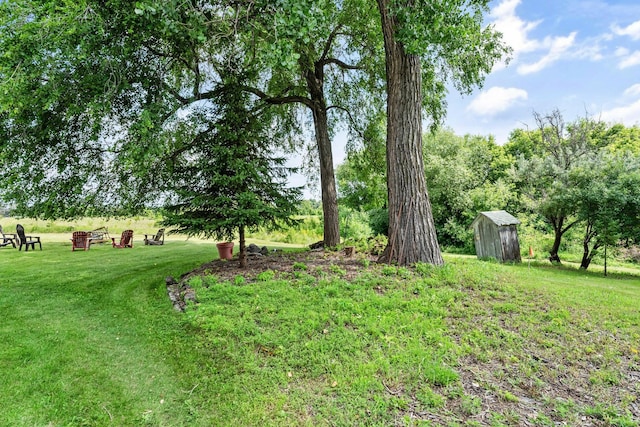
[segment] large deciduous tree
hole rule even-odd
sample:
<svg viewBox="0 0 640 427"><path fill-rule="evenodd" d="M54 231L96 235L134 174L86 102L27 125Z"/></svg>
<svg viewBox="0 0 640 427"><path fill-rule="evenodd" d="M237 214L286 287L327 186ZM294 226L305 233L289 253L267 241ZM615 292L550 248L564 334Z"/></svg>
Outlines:
<svg viewBox="0 0 640 427"><path fill-rule="evenodd" d="M437 2L422 0L377 0L383 34L386 60L387 98L387 179L389 206L389 244L380 260L402 264L409 264L421 261L439 265L443 262L437 238L423 170L422 143L422 119L423 105L435 125L439 122L445 111L444 100L447 82L451 83L459 90L466 92L479 85L493 66L509 50L501 43L500 36L491 26L483 26L483 14L488 8L486 0L448 0Z"/></svg>
<svg viewBox="0 0 640 427"><path fill-rule="evenodd" d="M0 170L0 180L4 197L11 199L18 213L48 218L61 218L97 214L109 215L133 213L169 197L174 179L170 166L186 145L197 144L216 118L215 112L223 86L219 70L229 65L244 66L238 59L233 10L227 2L138 2L85 0L68 3L23 0L0 2L0 107L1 131L0 157L8 165ZM276 149L286 138L262 140L265 149Z"/></svg>
<svg viewBox="0 0 640 427"><path fill-rule="evenodd" d="M68 177L41 167L40 156L32 156L20 170L32 174L30 200L25 200L17 187L11 187L8 196L18 200L18 208L43 216L71 215L91 211L108 211L113 204L100 205L100 200L126 200L131 207L139 208L149 191L135 191L131 179L151 176L144 172L115 177L95 172L110 170L129 171L122 164L146 165L166 148L159 143L178 126L185 110L198 109L214 100L219 80L215 68L233 52L241 51L243 63L261 71L259 76L244 87L270 104L302 105L311 112L320 168L325 227L325 244L333 246L340 242L331 139L333 129L331 117L360 117L374 98L362 96L369 74L360 72L381 55L371 54L381 37L367 23L366 0L331 1L267 0L186 2L176 1L158 2L143 0L135 2L83 0L75 4L27 1L4 1L0 11L3 30L0 42L7 52L0 66L6 98L8 132L13 140L21 138L24 143L64 147L65 151L76 152L81 139L91 146L82 152L82 160L61 161L59 167ZM53 117L32 117L27 108L44 112ZM43 96L27 104L26 97L32 92ZM55 141L45 134L64 135L65 142ZM118 197L104 197L116 188ZM9 181L19 183L19 175L12 175ZM51 188L63 188L68 191L51 192ZM50 194L64 194L56 201ZM61 152L56 149L49 157L56 157ZM113 128L113 134L107 135L107 127ZM294 120L282 121L291 126Z"/></svg>
<svg viewBox="0 0 640 427"><path fill-rule="evenodd" d="M604 247L617 245L619 241L632 238L637 235L640 224L640 157L628 153L602 154L581 162L572 169L569 175L570 185L567 191L570 202L575 208L575 215L585 227L582 241L583 253L580 265L581 269L587 269L594 257Z"/></svg>
<svg viewBox="0 0 640 427"><path fill-rule="evenodd" d="M381 44L379 34L371 30L367 20L370 15L366 8L366 0L347 0L338 2L331 0L282 0L275 3L271 1L249 2L246 13L252 17L246 20L247 27L244 40L249 54L262 68L265 79L246 89L272 104L292 104L304 107L310 114L312 123L320 175L321 195L324 220L324 245L336 247L340 242L337 193L333 161L332 136L336 128L336 121L340 120L352 128L358 128L360 120L365 121L367 112L376 109L374 92L369 91L372 73L364 73L376 68L376 48Z"/></svg>
<svg viewBox="0 0 640 427"><path fill-rule="evenodd" d="M516 184L532 210L542 216L553 229L554 240L549 252L549 261L560 262L559 251L563 236L581 220L576 215L577 206L573 202L568 191L571 187L570 178L571 171L582 162L593 157L598 152L601 142L593 135L601 131L602 123L587 117L567 124L558 109L546 114L534 113L538 129L530 133L531 137L539 141L536 152L528 158L521 156L518 160L515 176ZM519 133L519 139L524 137Z"/></svg>

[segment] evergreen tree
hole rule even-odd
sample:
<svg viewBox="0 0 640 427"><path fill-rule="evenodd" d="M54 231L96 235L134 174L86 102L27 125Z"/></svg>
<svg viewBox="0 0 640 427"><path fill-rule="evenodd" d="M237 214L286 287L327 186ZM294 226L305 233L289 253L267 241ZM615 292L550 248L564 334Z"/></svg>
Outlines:
<svg viewBox="0 0 640 427"><path fill-rule="evenodd" d="M163 225L175 227L174 232L211 237L221 240L232 240L238 232L240 244L240 266L246 268L245 231L261 226L277 227L281 224L294 225L292 216L301 197L300 189L286 187L286 178L291 169L284 167L285 158L273 156L270 142L278 136L273 134L271 109L252 109L251 99L241 88L241 78L233 73L229 73L216 100L216 116L209 128L205 129L178 150L180 154L173 159L172 171L174 175L175 197L167 203Z"/></svg>

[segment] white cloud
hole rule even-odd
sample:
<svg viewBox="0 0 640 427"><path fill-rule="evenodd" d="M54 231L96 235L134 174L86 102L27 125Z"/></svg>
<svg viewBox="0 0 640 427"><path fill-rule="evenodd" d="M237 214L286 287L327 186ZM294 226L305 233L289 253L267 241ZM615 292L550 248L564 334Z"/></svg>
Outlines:
<svg viewBox="0 0 640 427"><path fill-rule="evenodd" d="M616 35L621 36L629 36L633 40L640 40L640 20L631 24L626 27L620 27L616 25L612 26L612 30Z"/></svg>
<svg viewBox="0 0 640 427"><path fill-rule="evenodd" d="M629 87L624 91L621 103L626 103L626 105L619 106L602 112L600 118L607 122L621 123L627 126L639 124L640 114L640 82Z"/></svg>
<svg viewBox="0 0 640 427"><path fill-rule="evenodd" d="M503 34L503 39L513 50L511 62L515 63L524 54L548 51L539 60L533 63L521 65L517 70L521 74L527 74L540 71L563 57L568 50L575 44L576 33L574 32L565 37L554 37L548 36L541 40L530 37L529 33L540 25L542 20L527 22L517 16L516 9L522 0L503 0L490 13L495 29ZM599 59L599 52L593 52L590 57ZM497 69L504 68L504 63L497 65Z"/></svg>
<svg viewBox="0 0 640 427"><path fill-rule="evenodd" d="M627 68L633 66L640 65L640 51L635 51L621 60L618 65L618 68L622 69Z"/></svg>
<svg viewBox="0 0 640 427"><path fill-rule="evenodd" d="M477 115L484 116L491 116L507 110L519 100L525 100L528 98L528 94L525 90L516 88L493 87L485 91L483 91L468 105L467 110Z"/></svg>
<svg viewBox="0 0 640 427"><path fill-rule="evenodd" d="M494 20L495 29L503 34L504 39L513 49L514 59L519 53L526 52L531 52L540 49L540 42L533 39L529 39L528 33L537 27L543 21L528 22L524 21L516 15L515 9L520 4L521 0L505 0L492 10L490 15Z"/></svg>
<svg viewBox="0 0 640 427"><path fill-rule="evenodd" d="M616 57L626 56L628 55L630 51L627 48L623 47L618 47L615 51L614 53Z"/></svg>
<svg viewBox="0 0 640 427"><path fill-rule="evenodd" d="M572 32L569 36L565 37L545 38L545 46L548 46L549 52L539 60L537 62L530 64L524 64L518 67L518 72L522 75L537 72L545 68L554 62L564 57L569 49L573 46L575 42L576 32Z"/></svg>
<svg viewBox="0 0 640 427"><path fill-rule="evenodd" d="M609 122L621 123L627 126L632 126L639 123L638 122L640 115L640 99L628 105L614 108L610 110L602 112L601 117L604 121Z"/></svg>
<svg viewBox="0 0 640 427"><path fill-rule="evenodd" d="M628 88L624 91L624 96L631 97L640 96L640 82L639 84L635 84Z"/></svg>

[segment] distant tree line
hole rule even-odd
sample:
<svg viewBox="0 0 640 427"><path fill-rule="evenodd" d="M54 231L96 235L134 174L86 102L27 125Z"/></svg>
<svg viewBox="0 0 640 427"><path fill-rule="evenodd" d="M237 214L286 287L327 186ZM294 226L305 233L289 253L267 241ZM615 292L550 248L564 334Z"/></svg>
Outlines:
<svg viewBox="0 0 640 427"><path fill-rule="evenodd" d="M492 137L466 135L458 137L452 130L442 129L423 137L425 175L429 190L439 242L448 249L473 253L473 235L469 226L480 211L503 209L524 219L524 223L532 230L550 236L544 248L552 262L559 262L564 237L571 231L573 236L578 235L582 252L581 267L587 269L594 257L606 247L630 246L640 244L640 130L639 126L627 127L620 124L610 125L587 116L567 123L558 110L546 114L534 113L535 129L514 129L505 145L498 145ZM337 171L340 203L352 209L368 212L372 229L377 233L385 233L384 215L386 206L384 173L385 161L382 150L374 144L370 147L353 148Z"/></svg>

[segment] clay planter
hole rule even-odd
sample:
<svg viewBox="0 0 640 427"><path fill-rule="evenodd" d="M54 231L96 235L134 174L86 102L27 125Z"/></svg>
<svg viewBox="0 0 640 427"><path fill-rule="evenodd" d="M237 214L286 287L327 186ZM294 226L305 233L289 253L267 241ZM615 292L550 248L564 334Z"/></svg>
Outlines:
<svg viewBox="0 0 640 427"><path fill-rule="evenodd" d="M222 242L216 244L219 254L219 258L229 260L233 258L233 250L234 242Z"/></svg>

